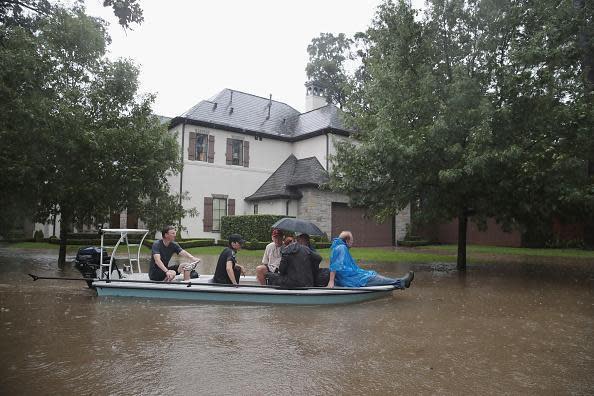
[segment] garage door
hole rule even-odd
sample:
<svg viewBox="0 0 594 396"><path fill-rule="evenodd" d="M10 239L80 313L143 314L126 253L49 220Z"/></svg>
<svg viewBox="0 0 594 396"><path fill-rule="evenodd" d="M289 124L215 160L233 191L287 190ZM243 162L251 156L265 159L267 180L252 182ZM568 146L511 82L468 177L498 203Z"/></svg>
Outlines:
<svg viewBox="0 0 594 396"><path fill-rule="evenodd" d="M355 241L355 246L393 246L393 219L388 219L383 223L379 224L373 220L365 217L366 211L360 208L353 208L341 203L332 203L332 237L337 237L341 231L348 230L353 233Z"/></svg>

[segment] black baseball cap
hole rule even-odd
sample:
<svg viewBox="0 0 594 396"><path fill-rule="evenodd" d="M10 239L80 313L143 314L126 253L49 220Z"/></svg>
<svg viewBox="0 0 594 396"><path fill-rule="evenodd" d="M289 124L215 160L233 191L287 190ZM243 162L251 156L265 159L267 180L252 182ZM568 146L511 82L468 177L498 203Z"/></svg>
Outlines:
<svg viewBox="0 0 594 396"><path fill-rule="evenodd" d="M238 242L243 245L246 242L240 234L231 234L228 239L229 243Z"/></svg>

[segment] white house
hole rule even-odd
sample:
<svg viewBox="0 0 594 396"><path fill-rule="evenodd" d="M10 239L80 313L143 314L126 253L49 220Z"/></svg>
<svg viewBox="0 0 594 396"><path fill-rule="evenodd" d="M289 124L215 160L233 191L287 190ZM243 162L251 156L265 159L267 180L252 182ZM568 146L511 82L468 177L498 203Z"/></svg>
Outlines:
<svg viewBox="0 0 594 396"><path fill-rule="evenodd" d="M313 221L331 237L342 229L350 229L356 233L358 244L371 246L390 245L403 236L411 217L408 211L383 224L377 224L363 216L365 210L347 207L347 196L318 189L328 181L329 156L335 153L335 142L348 138L350 132L344 125L340 109L326 103L323 89L315 84L306 83L306 113L301 113L285 103L229 89L225 89L210 99L201 101L185 113L171 120L169 131L177 135L184 161L183 172L170 180L172 192L188 191L192 199L184 205L198 208L199 216L181 221L187 230L183 237L220 238L220 218L225 215L272 214L295 216Z"/></svg>

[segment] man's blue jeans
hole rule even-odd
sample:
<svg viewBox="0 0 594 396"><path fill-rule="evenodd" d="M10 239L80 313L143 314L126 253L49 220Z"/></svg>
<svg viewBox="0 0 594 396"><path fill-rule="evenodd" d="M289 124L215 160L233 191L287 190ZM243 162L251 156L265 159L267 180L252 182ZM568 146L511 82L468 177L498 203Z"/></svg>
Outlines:
<svg viewBox="0 0 594 396"><path fill-rule="evenodd" d="M395 279L387 277L378 274L373 277L369 279L366 285L367 286L393 285L398 289L404 289L405 287L402 278Z"/></svg>

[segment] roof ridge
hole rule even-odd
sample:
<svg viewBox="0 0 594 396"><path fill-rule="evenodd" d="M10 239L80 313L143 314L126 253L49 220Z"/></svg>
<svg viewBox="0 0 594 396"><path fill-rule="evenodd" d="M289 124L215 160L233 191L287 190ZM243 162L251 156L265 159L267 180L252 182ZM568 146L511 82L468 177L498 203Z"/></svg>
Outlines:
<svg viewBox="0 0 594 396"><path fill-rule="evenodd" d="M271 98L266 98L261 96L250 93L244 92L239 90L227 88L224 88L220 93L226 90L235 92L247 95L261 99L268 101L272 99L270 99ZM273 99L272 100L274 102L285 105L298 113L300 113L300 112L287 103L279 101Z"/></svg>
<svg viewBox="0 0 594 396"><path fill-rule="evenodd" d="M325 105L308 111L303 113L298 114L300 115L304 115L321 109L325 107L334 107L339 110L342 110L335 105L331 103L329 103Z"/></svg>

